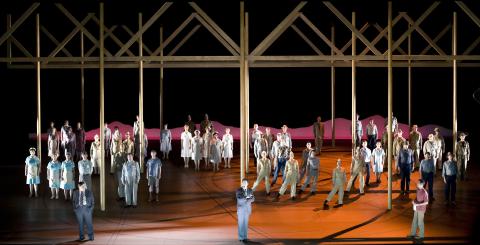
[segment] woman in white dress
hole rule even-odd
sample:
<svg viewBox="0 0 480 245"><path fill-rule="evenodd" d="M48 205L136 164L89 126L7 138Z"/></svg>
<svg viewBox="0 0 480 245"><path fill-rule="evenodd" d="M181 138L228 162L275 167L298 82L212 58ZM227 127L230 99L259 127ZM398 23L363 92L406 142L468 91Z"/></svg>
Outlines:
<svg viewBox="0 0 480 245"><path fill-rule="evenodd" d="M373 159L373 172L375 173L376 177L376 182L379 183L381 182L381 175L383 171L385 159L385 152L381 146L381 141L378 140L376 143L376 147L373 151L372 153Z"/></svg>
<svg viewBox="0 0 480 245"><path fill-rule="evenodd" d="M90 152L91 159L93 170L93 174L99 174L100 165L101 163L100 159L101 151L101 143L98 135L97 133L94 137L94 142L91 143Z"/></svg>
<svg viewBox="0 0 480 245"><path fill-rule="evenodd" d="M59 155L59 139L58 135L56 131L56 128L52 128L49 134L48 135L48 156L52 158L55 154Z"/></svg>
<svg viewBox="0 0 480 245"><path fill-rule="evenodd" d="M182 132L181 137L181 156L184 160L184 167L186 168L190 167L188 166L189 162L189 158L191 157L191 144L192 136L190 132L187 130L189 130L189 126L188 125L184 125L184 132Z"/></svg>
<svg viewBox="0 0 480 245"><path fill-rule="evenodd" d="M205 133L203 135L204 148L202 149L204 150L203 155L205 162L205 168L207 168L209 167L210 153L210 144L212 137L212 135L210 131L210 127L206 127L205 129Z"/></svg>
<svg viewBox="0 0 480 245"><path fill-rule="evenodd" d="M195 171L199 171L200 169L200 162L202 158L203 154L203 148L204 142L203 144L203 139L200 135L200 131L199 130L195 130L194 132L195 136L192 139L192 160L194 161L195 167Z"/></svg>
<svg viewBox="0 0 480 245"><path fill-rule="evenodd" d="M172 148L171 143L172 135L171 137L171 132L168 128L168 124L165 124L163 129L160 134L161 138L160 146L160 150L163 154L163 159L168 159L168 155Z"/></svg>
<svg viewBox="0 0 480 245"><path fill-rule="evenodd" d="M40 184L40 180L41 164L40 159L35 155L36 153L36 149L32 147L29 150L30 155L26 158L25 163L25 168L26 184L29 185L29 190L30 192L29 197L31 198L33 194L33 190L35 193L35 197L38 197L38 185Z"/></svg>
<svg viewBox="0 0 480 245"><path fill-rule="evenodd" d="M211 140L210 147L211 147L210 152L211 159L210 160L213 164L213 172L218 171L219 171L219 164L221 161L222 143L218 137L218 133L216 132L215 132Z"/></svg>
<svg viewBox="0 0 480 245"><path fill-rule="evenodd" d="M230 163L233 156L233 137L230 133L230 128L226 128L225 130L225 134L223 135L222 140L223 149L222 153L225 164L225 168L231 168L231 167Z"/></svg>

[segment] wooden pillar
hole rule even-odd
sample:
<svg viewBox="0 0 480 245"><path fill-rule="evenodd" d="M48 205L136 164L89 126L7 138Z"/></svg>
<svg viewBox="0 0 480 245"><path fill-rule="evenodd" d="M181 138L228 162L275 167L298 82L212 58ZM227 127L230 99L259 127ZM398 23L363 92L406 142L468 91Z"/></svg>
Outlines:
<svg viewBox="0 0 480 245"><path fill-rule="evenodd" d="M163 100L164 96L163 95L164 89L163 91L164 74L164 70L163 51L163 28L161 25L160 30L160 55L161 59L160 64L161 64L160 69L160 93L159 97L160 101L160 130L162 130L164 126L163 117L164 119Z"/></svg>
<svg viewBox="0 0 480 245"><path fill-rule="evenodd" d="M387 149L388 154L387 158L388 166L388 210L392 210L392 149L393 151L392 142L392 102L393 104L392 95L393 97L392 88L393 84L392 67L392 3L390 0L388 3L388 50L387 52L388 60L388 111L387 115L388 121L387 129L388 137L388 151Z"/></svg>
<svg viewBox="0 0 480 245"><path fill-rule="evenodd" d="M245 171L247 175L249 172L249 144L248 142L250 141L249 136L250 138L249 127L250 123L249 116L249 77L248 54L248 20L248 13L245 12L244 17L245 15L244 24L244 58L245 86L245 112L246 130L245 132L247 141L246 142L246 159L247 159Z"/></svg>
<svg viewBox="0 0 480 245"><path fill-rule="evenodd" d="M41 88L40 65L40 59L39 61L40 55L40 23L39 14L36 14L36 57L37 59L35 63L36 74L37 96L37 122L36 126L37 142L37 153L38 157L40 160L40 173L41 171L42 156L41 139Z"/></svg>
<svg viewBox="0 0 480 245"><path fill-rule="evenodd" d="M457 56L457 13L453 11L453 25L452 33L453 35L452 40L452 44L453 66L453 121L452 134L453 142L452 147L453 145L452 152L454 152L455 151L457 142Z"/></svg>
<svg viewBox="0 0 480 245"><path fill-rule="evenodd" d="M332 59L331 64L331 131L331 141L332 147L335 147L335 125L336 127L335 118L335 71L334 62ZM335 37L334 26L332 26L331 29L331 41L334 46L335 44ZM334 54L334 50L332 46L331 51L332 58Z"/></svg>
<svg viewBox="0 0 480 245"><path fill-rule="evenodd" d="M409 34L408 37L408 57L409 55L408 64L408 120L409 130L411 130L412 124L411 117L412 119L412 95L411 97L412 91L412 84L411 75L412 71L411 62L411 34ZM411 28L411 24L409 24L409 28Z"/></svg>
<svg viewBox="0 0 480 245"><path fill-rule="evenodd" d="M83 66L84 62L83 60L81 61L82 67L80 68L81 74L81 119L82 127L86 128L85 127L85 104L84 100L85 96L84 81L85 81L84 76L84 68ZM80 40L81 58L84 58L84 35L82 30L80 33Z"/></svg>
<svg viewBox="0 0 480 245"><path fill-rule="evenodd" d="M142 32L139 36L139 58L140 56L139 65L139 106L140 128L140 143L139 156L140 172L143 173L144 169L144 152L145 142L144 128L143 95L143 35ZM139 25L138 23L139 32L141 31L142 27L142 13L139 13L138 17Z"/></svg>
<svg viewBox="0 0 480 245"><path fill-rule="evenodd" d="M356 36L354 32L352 30L352 50L351 71L351 85L352 107L352 155L354 154L356 138L357 138L356 131L356 113L357 115L356 108L356 63L355 59L356 47ZM354 29L356 24L355 16L355 12L352 12L352 23Z"/></svg>
<svg viewBox="0 0 480 245"><path fill-rule="evenodd" d="M7 57L11 59L12 58L11 43L11 37L7 39ZM12 26L11 25L11 14L7 14L7 31L9 31L10 30ZM10 64L11 64L11 60L7 63Z"/></svg>
<svg viewBox="0 0 480 245"><path fill-rule="evenodd" d="M244 27L245 29L244 10L244 3L242 0L240 3L240 61L239 59L240 67L240 183L245 177L245 166L248 165L248 150L249 150L247 141L248 139L248 126L246 120L246 106L247 102L246 97L245 61L245 34Z"/></svg>
<svg viewBox="0 0 480 245"><path fill-rule="evenodd" d="M104 7L104 3L100 2L100 21L99 54L99 67L100 79L99 77L100 83L100 131L101 153L100 185L100 198L101 210L105 211L106 204L105 181L106 176L105 145L105 141L104 126L105 122L104 115Z"/></svg>

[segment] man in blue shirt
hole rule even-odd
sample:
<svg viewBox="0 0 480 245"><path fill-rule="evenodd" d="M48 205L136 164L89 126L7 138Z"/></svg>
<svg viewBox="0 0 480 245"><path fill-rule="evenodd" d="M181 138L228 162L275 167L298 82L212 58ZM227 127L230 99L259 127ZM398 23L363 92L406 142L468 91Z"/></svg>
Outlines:
<svg viewBox="0 0 480 245"><path fill-rule="evenodd" d="M249 241L247 239L248 225L249 217L251 213L251 203L255 200L252 189L248 188L248 183L247 179L243 179L242 182L241 187L237 189L236 193L237 205L238 230L238 240L245 243Z"/></svg>
<svg viewBox="0 0 480 245"><path fill-rule="evenodd" d="M403 147L399 152L398 159L398 165L400 169L401 181L401 195L410 193L409 192L411 167L413 163L413 152L409 147L409 142L404 140Z"/></svg>
<svg viewBox="0 0 480 245"><path fill-rule="evenodd" d="M433 195L433 186L435 167L434 162L429 152L426 152L425 155L426 158L420 162L419 172L421 173L421 177L425 184L429 184L428 185L429 200L433 201L434 200Z"/></svg>
<svg viewBox="0 0 480 245"><path fill-rule="evenodd" d="M453 159L453 154L450 152L448 152L447 155L448 160L443 163L442 176L445 184L445 204L448 205L450 200L452 205L456 205L455 201L456 187L456 178L458 170L457 168L457 164Z"/></svg>
<svg viewBox="0 0 480 245"><path fill-rule="evenodd" d="M149 202L153 201L153 192L155 189L156 193L156 202L160 201L159 200L158 193L159 195L159 181L161 177L161 172L162 163L158 157L157 159L157 154L156 150L151 150L151 159L148 160L146 166L147 164L147 170L146 177L148 181L149 191Z"/></svg>

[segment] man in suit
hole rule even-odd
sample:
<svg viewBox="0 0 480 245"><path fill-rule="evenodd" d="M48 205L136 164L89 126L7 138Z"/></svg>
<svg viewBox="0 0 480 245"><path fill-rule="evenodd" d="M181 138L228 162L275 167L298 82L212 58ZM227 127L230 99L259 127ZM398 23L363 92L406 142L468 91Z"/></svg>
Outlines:
<svg viewBox="0 0 480 245"><path fill-rule="evenodd" d="M255 200L252 189L248 188L248 180L243 178L242 182L241 187L237 189L236 193L237 205L238 230L239 241L246 243L247 241L248 223L249 217L251 213L251 203Z"/></svg>
<svg viewBox="0 0 480 245"><path fill-rule="evenodd" d="M93 193L89 190L84 182L78 182L78 190L75 190L73 196L73 207L79 227L79 241L84 240L84 223L87 227L87 233L90 241L94 241L94 236L92 220L92 216L95 202L94 201Z"/></svg>

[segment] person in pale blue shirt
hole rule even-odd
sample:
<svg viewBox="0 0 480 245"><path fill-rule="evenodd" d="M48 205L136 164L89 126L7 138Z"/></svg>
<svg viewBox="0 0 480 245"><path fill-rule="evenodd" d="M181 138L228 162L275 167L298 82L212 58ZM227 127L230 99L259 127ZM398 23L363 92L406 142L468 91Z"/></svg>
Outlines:
<svg viewBox="0 0 480 245"><path fill-rule="evenodd" d="M161 170L162 164L161 159L157 158L157 154L156 150L151 150L151 159L148 160L146 164L147 170L146 177L148 182L149 190L149 202L153 202L153 193L155 190L156 194L156 202L159 202L159 181L161 177L162 172ZM196 135L199 135L199 130L194 130L196 131Z"/></svg>
<svg viewBox="0 0 480 245"><path fill-rule="evenodd" d="M61 163L58 160L58 153L56 153L51 156L52 160L48 163L47 168L47 178L49 182L49 186L51 190L51 198L49 199L59 199L60 178L61 167Z"/></svg>
<svg viewBox="0 0 480 245"><path fill-rule="evenodd" d="M372 160L372 156L371 151L367 146L368 146L368 144L367 140L363 140L362 143L362 148L360 149L360 153L361 157L363 160L365 165L366 175L365 185L368 186L369 186L370 174L370 168Z"/></svg>
<svg viewBox="0 0 480 245"><path fill-rule="evenodd" d="M236 193L237 205L237 210L238 232L238 240L245 243L248 242L247 236L248 232L248 224L249 218L251 214L251 203L255 200L252 189L248 188L248 180L243 178L242 182L241 187L237 189Z"/></svg>
<svg viewBox="0 0 480 245"><path fill-rule="evenodd" d="M132 153L128 153L127 160L124 164L122 170L122 178L121 180L123 184L125 189L125 193L126 201L125 207L131 207L136 208L137 204L137 195L138 185L140 178L140 170L139 163L133 160L133 156Z"/></svg>
<svg viewBox="0 0 480 245"><path fill-rule="evenodd" d="M456 190L456 185L458 169L457 163L453 160L453 154L450 152L447 153L447 158L448 160L443 163L442 173L442 177L445 184L445 205L449 204L450 201L453 206L457 205L456 204L455 200Z"/></svg>
<svg viewBox="0 0 480 245"><path fill-rule="evenodd" d="M433 183L434 179L435 165L433 160L429 152L426 152L425 155L426 158L422 160L420 164L419 171L421 173L421 177L425 184L426 186L428 183L428 187L429 199L433 201L434 200L433 195Z"/></svg>
<svg viewBox="0 0 480 245"><path fill-rule="evenodd" d="M81 153L82 161L81 159L78 163L79 178L79 182L85 182L87 186L87 188L91 190L92 186L91 175L93 171L93 166L92 162L88 159L88 155L85 151Z"/></svg>
<svg viewBox="0 0 480 245"><path fill-rule="evenodd" d="M72 157L70 152L65 152L66 160L62 162L61 169L61 183L60 187L64 190L65 200L72 200L73 191L75 187L75 183L74 179L75 173L75 165L73 161L71 159Z"/></svg>
<svg viewBox="0 0 480 245"><path fill-rule="evenodd" d="M29 185L29 197L31 198L33 195L33 190L35 194L35 197L38 197L38 185L40 184L40 180L41 164L40 159L35 155L36 153L36 149L32 147L29 150L30 155L26 158L25 163L25 168L26 184Z"/></svg>

